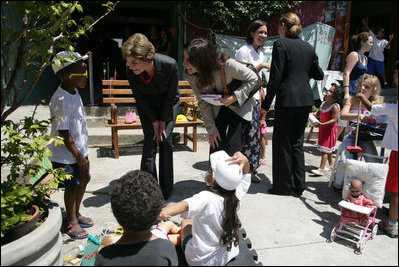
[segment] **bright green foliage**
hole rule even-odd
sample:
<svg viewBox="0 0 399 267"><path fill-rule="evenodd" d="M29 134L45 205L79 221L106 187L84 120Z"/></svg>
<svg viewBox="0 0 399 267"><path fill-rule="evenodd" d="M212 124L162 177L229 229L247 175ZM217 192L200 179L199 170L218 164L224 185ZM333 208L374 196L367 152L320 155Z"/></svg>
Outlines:
<svg viewBox="0 0 399 267"><path fill-rule="evenodd" d="M1 90L1 123L27 99L31 93L38 79L46 67L51 64L51 60L55 54L62 50L73 51L76 40L88 31L92 30L94 24L110 12L111 12L118 2L114 3L109 2L98 6L99 9L104 9L105 14L95 21L91 16L84 16L82 7L78 1L69 2L49 1L1 1L1 57L2 61L1 72L2 87ZM6 105L10 107L7 110Z"/></svg>
<svg viewBox="0 0 399 267"><path fill-rule="evenodd" d="M46 209L46 199L50 196L51 188L56 188L59 182L65 179L70 179L70 175L65 174L64 169L54 169L50 168L47 172L53 174L54 178L47 184L35 186L25 182L23 178L28 177L33 177L39 172L41 160L45 157L51 156L51 152L47 147L52 141L57 145L62 144L63 140L60 137L54 138L48 135L48 130L51 120L37 120L32 117L26 117L18 123L7 120L4 123L2 131L1 150L1 167L8 166L10 170L6 180L1 183L1 237L3 237L7 230L13 228L18 222L27 220L29 216L26 212L32 204L36 204L40 208L42 212Z"/></svg>
<svg viewBox="0 0 399 267"><path fill-rule="evenodd" d="M287 11L287 10L300 4L303 1L186 1L185 4L186 10L194 14L199 18L203 18L202 22L204 27L208 27L214 30L217 28L217 32L220 33L235 35L241 35L240 25L241 25L243 18L252 21L258 19L262 19L266 21L271 17L279 15Z"/></svg>

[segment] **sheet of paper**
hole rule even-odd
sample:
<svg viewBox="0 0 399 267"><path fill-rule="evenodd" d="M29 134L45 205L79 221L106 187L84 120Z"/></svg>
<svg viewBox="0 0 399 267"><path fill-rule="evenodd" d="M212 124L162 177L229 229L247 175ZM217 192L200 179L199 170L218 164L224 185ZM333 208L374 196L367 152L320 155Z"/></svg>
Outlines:
<svg viewBox="0 0 399 267"><path fill-rule="evenodd" d="M223 98L222 97L222 95L218 94L208 94L204 95L201 95L201 99L202 99L207 102L213 105L223 105L222 103L216 100L217 99Z"/></svg>

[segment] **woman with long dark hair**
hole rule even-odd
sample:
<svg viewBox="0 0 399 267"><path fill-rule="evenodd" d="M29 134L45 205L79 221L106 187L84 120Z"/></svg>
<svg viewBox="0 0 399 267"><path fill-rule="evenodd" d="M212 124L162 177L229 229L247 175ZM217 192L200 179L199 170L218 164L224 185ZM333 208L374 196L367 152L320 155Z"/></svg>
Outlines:
<svg viewBox="0 0 399 267"><path fill-rule="evenodd" d="M187 78L197 97L202 114L209 137L210 150L210 154L219 150L224 150L231 156L237 151L241 151L243 144L242 137L243 127L252 120L252 112L256 104L255 100L250 96L251 92L259 80L256 74L250 69L244 65L232 59L225 59L222 54L218 54L214 45L206 39L199 38L187 42L184 47L184 59L183 64L187 74ZM242 83L232 95L223 95L223 86L221 70L224 66L226 84L228 84L234 79L242 81ZM217 100L222 105L213 105L205 101L200 97L207 94L220 94L221 98Z"/></svg>
<svg viewBox="0 0 399 267"><path fill-rule="evenodd" d="M256 102L256 106L253 110L251 125L247 130L245 146L243 149L243 153L248 157L250 164L253 182L260 182L260 179L256 175L256 170L261 164L265 165L266 130L266 112L260 109L261 101L263 101L265 96L265 88L262 87L254 96ZM256 69L256 71L260 73L264 69L270 69L270 63L264 62L264 56L262 50L262 48L267 38L267 25L265 21L261 20L256 20L250 24L247 30L246 43L238 49L235 55L235 59L240 62L252 64Z"/></svg>

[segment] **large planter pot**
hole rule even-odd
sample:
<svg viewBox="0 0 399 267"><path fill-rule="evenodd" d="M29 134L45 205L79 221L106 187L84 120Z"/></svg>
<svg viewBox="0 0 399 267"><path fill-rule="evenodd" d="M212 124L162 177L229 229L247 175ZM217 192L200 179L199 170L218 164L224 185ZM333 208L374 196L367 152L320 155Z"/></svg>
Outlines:
<svg viewBox="0 0 399 267"><path fill-rule="evenodd" d="M44 223L36 229L28 234L8 244L1 246L1 266L8 266L17 265L22 266L27 265L40 266L62 266L63 260L61 249L62 247L62 236L60 230L62 223L62 215L60 207L54 202L50 202L49 207L48 216Z"/></svg>
<svg viewBox="0 0 399 267"><path fill-rule="evenodd" d="M27 221L23 222L19 222L14 228L9 230L7 234L2 238L2 244L5 244L14 241L31 232L36 228L36 223L39 222L39 207L33 204L31 208L28 212L28 214L32 214L31 215Z"/></svg>

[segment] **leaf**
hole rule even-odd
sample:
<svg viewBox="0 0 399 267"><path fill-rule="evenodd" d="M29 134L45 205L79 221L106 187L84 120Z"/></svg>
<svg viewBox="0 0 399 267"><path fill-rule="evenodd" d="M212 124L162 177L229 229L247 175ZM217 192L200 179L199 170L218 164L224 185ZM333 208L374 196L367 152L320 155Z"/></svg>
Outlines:
<svg viewBox="0 0 399 267"><path fill-rule="evenodd" d="M59 67L61 66L61 62L57 57L54 61L55 65Z"/></svg>

